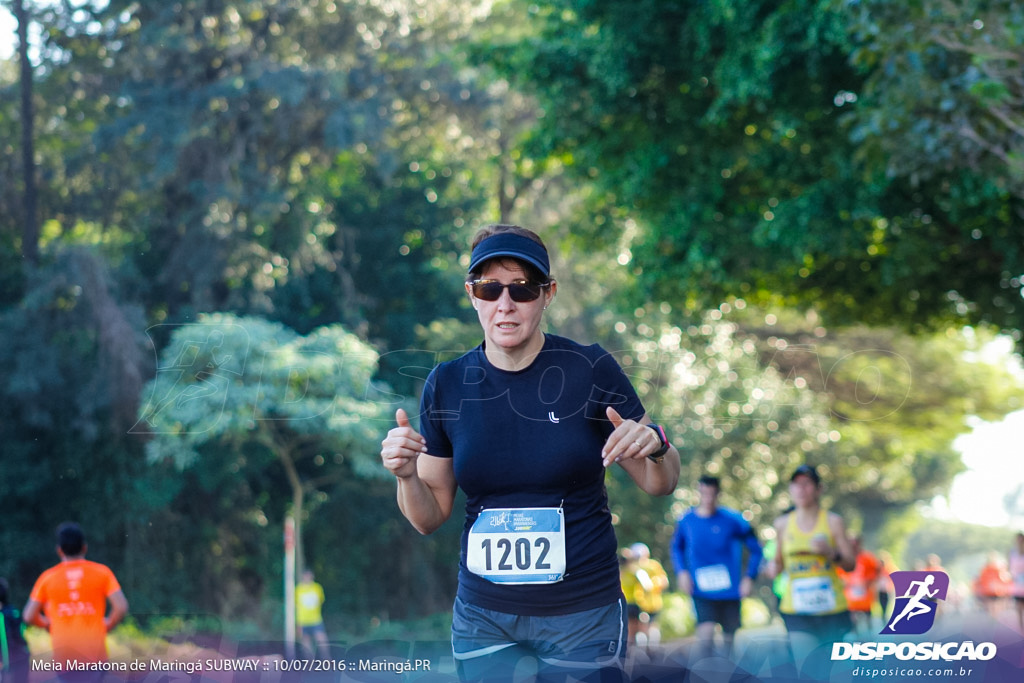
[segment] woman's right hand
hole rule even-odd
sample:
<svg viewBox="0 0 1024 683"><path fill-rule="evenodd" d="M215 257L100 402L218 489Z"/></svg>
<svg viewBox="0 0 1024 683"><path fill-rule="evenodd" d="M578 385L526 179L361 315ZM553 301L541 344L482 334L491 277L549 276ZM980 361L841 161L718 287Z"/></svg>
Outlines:
<svg viewBox="0 0 1024 683"><path fill-rule="evenodd" d="M416 430L412 428L407 413L402 409L397 409L396 414L397 426L389 431L386 438L382 442L381 456L384 466L396 476L401 479L409 478L417 473L417 460L419 455L427 451L425 439Z"/></svg>

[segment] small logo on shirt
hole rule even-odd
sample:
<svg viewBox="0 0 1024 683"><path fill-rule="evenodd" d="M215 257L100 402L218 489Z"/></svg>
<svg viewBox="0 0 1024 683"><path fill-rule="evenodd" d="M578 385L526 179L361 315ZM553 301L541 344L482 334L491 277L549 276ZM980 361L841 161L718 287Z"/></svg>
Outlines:
<svg viewBox="0 0 1024 683"><path fill-rule="evenodd" d="M555 424L557 424L560 422L560 418L556 417L554 411L552 411L548 413L548 417L549 421Z"/></svg>

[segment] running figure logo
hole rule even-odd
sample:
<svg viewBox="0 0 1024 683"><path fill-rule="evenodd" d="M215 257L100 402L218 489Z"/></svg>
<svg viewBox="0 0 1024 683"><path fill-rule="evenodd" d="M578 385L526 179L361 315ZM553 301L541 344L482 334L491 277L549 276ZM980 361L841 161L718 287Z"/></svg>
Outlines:
<svg viewBox="0 0 1024 683"><path fill-rule="evenodd" d="M895 590L896 597L891 619L880 633L889 634L916 635L925 633L933 626L938 600L945 600L949 585L949 577L942 571L896 571L891 574Z"/></svg>

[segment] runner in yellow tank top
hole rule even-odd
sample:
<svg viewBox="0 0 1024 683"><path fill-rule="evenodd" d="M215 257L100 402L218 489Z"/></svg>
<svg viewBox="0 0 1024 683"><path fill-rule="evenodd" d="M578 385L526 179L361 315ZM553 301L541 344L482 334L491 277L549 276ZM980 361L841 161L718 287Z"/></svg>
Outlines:
<svg viewBox="0 0 1024 683"><path fill-rule="evenodd" d="M819 507L813 527L808 532L800 528L796 511L787 515L782 539L783 561L790 580L789 588L782 598L779 610L786 614L809 615L825 615L845 612L847 608L842 582L836 571L835 556L833 549L837 547L828 523L830 513L825 509ZM828 555L822 554L817 550L819 543L821 548L827 548Z"/></svg>
<svg viewBox="0 0 1024 683"><path fill-rule="evenodd" d="M788 578L788 586L780 604L780 610L790 636L790 644L796 664L801 665L810 653L822 644L841 641L852 626L837 567L850 571L855 567L856 556L841 516L820 507L821 481L816 468L801 464L790 478L789 492L795 509L776 519L774 525L777 541L777 551L768 571L774 577L784 571Z"/></svg>

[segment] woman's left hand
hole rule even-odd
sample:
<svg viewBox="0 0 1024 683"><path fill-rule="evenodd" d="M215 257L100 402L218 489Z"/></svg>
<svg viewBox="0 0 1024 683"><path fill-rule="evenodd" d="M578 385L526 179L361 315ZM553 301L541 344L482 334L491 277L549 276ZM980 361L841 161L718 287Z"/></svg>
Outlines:
<svg viewBox="0 0 1024 683"><path fill-rule="evenodd" d="M642 423L632 420L622 418L614 408L608 407L605 413L615 429L607 440L602 452L603 463L605 467L625 459L641 459L661 448L661 441L651 428Z"/></svg>

